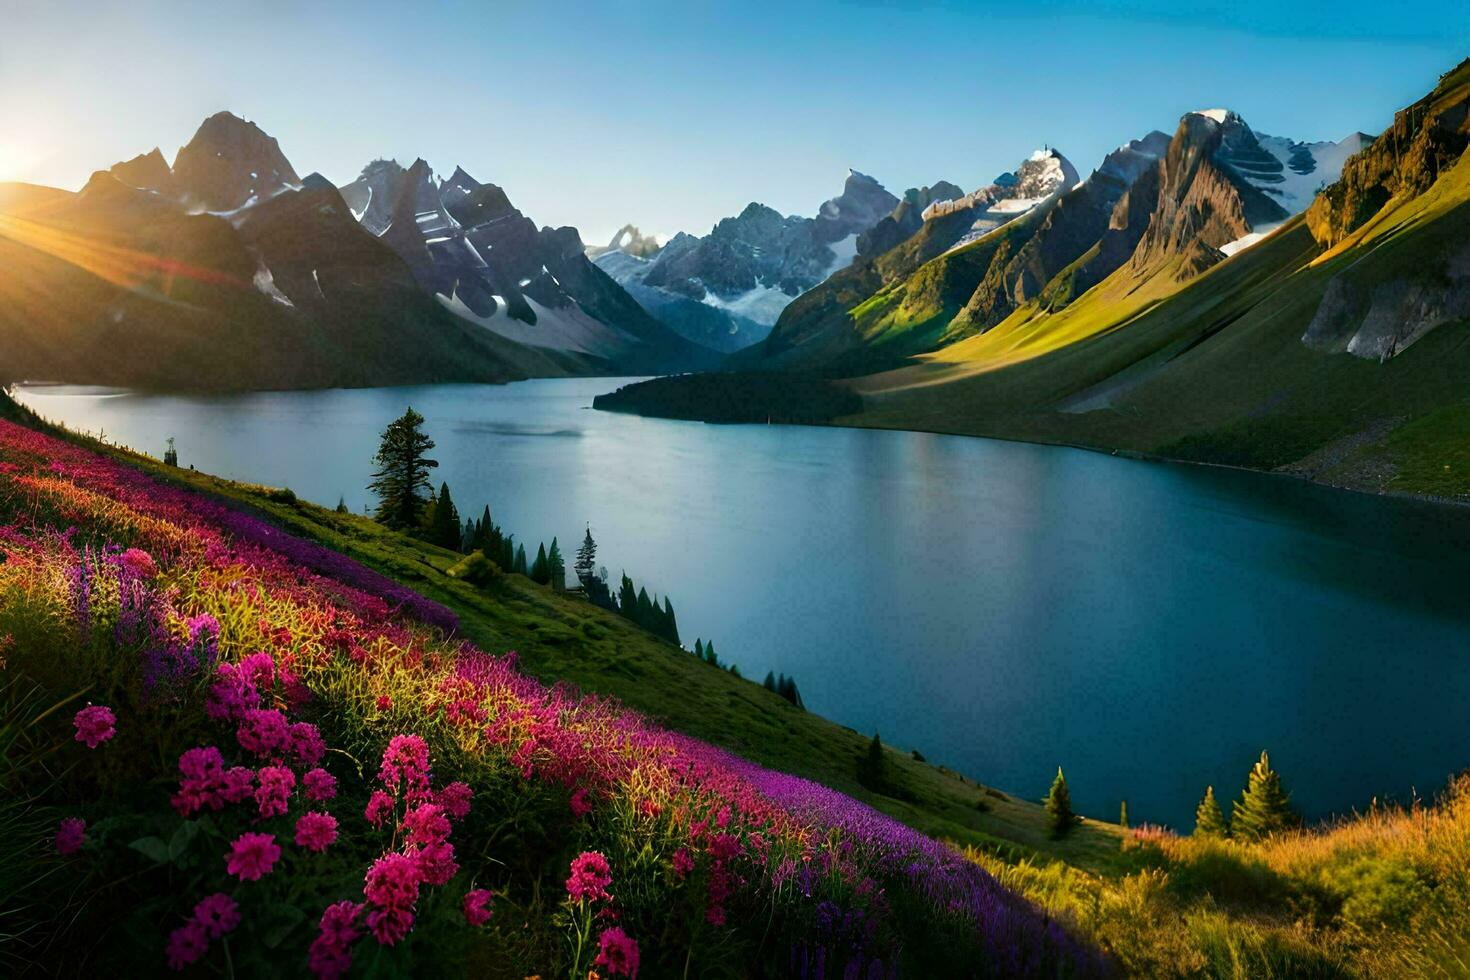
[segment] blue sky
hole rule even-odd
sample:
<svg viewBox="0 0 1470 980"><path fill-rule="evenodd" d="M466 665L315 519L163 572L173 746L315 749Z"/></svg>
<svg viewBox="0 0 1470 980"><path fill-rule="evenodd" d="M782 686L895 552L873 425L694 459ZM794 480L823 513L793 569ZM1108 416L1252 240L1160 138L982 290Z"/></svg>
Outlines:
<svg viewBox="0 0 1470 980"><path fill-rule="evenodd" d="M423 157L446 174L458 163L478 178L502 184L519 207L541 224L577 224L588 241L602 241L626 220L656 233L699 232L756 199L786 212L808 214L839 190L848 166L873 174L894 191L943 178L972 189L1015 165L1033 148L1050 143L1087 173L1109 148L1156 127L1170 132L1183 111L1228 105L1260 131L1306 140L1337 139L1356 129L1376 131L1470 51L1470 24L1461 2L1155 2L1037 0L1027 3L633 3L311 3L43 2L0 0L0 177L79 187L91 172L159 144L169 159L208 113L227 107L274 134L297 169L346 183L374 156Z"/></svg>

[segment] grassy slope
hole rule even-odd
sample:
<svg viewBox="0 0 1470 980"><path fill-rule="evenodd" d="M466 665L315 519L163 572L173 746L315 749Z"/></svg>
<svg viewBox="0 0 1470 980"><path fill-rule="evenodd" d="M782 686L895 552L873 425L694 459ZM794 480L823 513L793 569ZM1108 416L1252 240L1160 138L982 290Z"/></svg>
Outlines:
<svg viewBox="0 0 1470 980"><path fill-rule="evenodd" d="M460 556L387 530L365 517L339 514L308 503L273 500L267 489L166 467L151 458L113 449L114 454L154 475L249 505L292 533L326 544L453 608L461 617L465 636L487 650L517 650L525 670L544 681L569 681L583 690L610 695L677 730L705 739L770 767L808 777L867 802L930 835L992 850L1010 857L1052 856L1089 870L1107 873L1119 868L1119 827L1090 820L1059 843L1048 838L1045 813L1038 804L1019 800L890 748L887 759L908 801L874 794L856 783L857 762L867 751L869 737L792 706L759 685L712 667L610 613L517 576L506 576L485 592L444 574Z"/></svg>
<svg viewBox="0 0 1470 980"><path fill-rule="evenodd" d="M1328 254L1320 255L1300 218L1275 235L1175 292L1166 274L1138 283L1116 275L1058 314L1019 313L991 331L945 349L916 365L854 382L867 401L866 411L843 422L1112 447L1263 468L1281 467L1322 451L1328 457L1302 471L1330 482L1419 493L1470 495L1470 469L1459 460L1453 426L1442 432L1433 419L1459 417L1470 398L1463 381L1470 373L1470 324L1443 325L1385 364L1309 350L1300 339L1333 275L1344 275L1368 286L1410 274L1423 255L1437 255L1470 221L1470 162L1468 158L1443 177L1427 195L1394 206ZM1388 435L1406 420L1414 424L1402 434Z"/></svg>

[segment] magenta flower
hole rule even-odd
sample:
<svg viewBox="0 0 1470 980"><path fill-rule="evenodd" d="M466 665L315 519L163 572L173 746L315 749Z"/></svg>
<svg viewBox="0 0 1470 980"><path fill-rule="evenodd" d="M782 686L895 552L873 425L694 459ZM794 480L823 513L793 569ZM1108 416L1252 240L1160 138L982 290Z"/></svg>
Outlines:
<svg viewBox="0 0 1470 980"><path fill-rule="evenodd" d="M427 745L423 738L415 734L394 736L385 750L380 768L379 779L389 791L397 795L401 789L411 797L427 794L429 778L429 753Z"/></svg>
<svg viewBox="0 0 1470 980"><path fill-rule="evenodd" d="M402 940L413 928L414 916L411 909L394 906L369 910L367 918L368 930L381 945L393 945Z"/></svg>
<svg viewBox="0 0 1470 980"><path fill-rule="evenodd" d="M588 790L584 787L579 787L570 798L569 805L574 818L580 819L593 809L588 797Z"/></svg>
<svg viewBox="0 0 1470 980"><path fill-rule="evenodd" d="M248 832L243 834L233 843L231 851L227 856L227 872L238 877L243 881L255 881L269 873L281 855L281 848L275 843L274 834Z"/></svg>
<svg viewBox="0 0 1470 980"><path fill-rule="evenodd" d="M461 781L457 781L444 786L436 796L436 802L455 820L461 820L468 816L471 810L472 790L467 784Z"/></svg>
<svg viewBox="0 0 1470 980"><path fill-rule="evenodd" d="M493 898L493 893L487 889L473 889L464 896L463 903L463 912L466 922L473 927L479 927L489 921L493 914L490 906Z"/></svg>
<svg viewBox="0 0 1470 980"><path fill-rule="evenodd" d="M242 748L258 756L268 756L285 750L291 744L286 719L281 711L274 709L249 709L244 712L243 718L237 730L237 739Z"/></svg>
<svg viewBox="0 0 1470 980"><path fill-rule="evenodd" d="M425 845L443 842L451 832L451 825L441 806L427 803L417 806L405 815L401 828L406 833L405 842L411 845Z"/></svg>
<svg viewBox="0 0 1470 980"><path fill-rule="evenodd" d="M680 847L673 856L672 862L675 873L681 879L689 874L695 866L694 860L688 848Z"/></svg>
<svg viewBox="0 0 1470 980"><path fill-rule="evenodd" d="M309 968L317 977L335 980L348 972L351 964L350 947L361 935L354 925L363 907L349 901L343 901L327 907L320 921L320 933L310 946Z"/></svg>
<svg viewBox="0 0 1470 980"><path fill-rule="evenodd" d="M307 800L322 802L333 799L337 793L337 780L323 768L314 768L305 773L302 780Z"/></svg>
<svg viewBox="0 0 1470 980"><path fill-rule="evenodd" d="M570 869L571 873L566 882L566 890L573 901L605 899L609 897L606 888L612 884L612 878L607 860L600 852L584 852L571 862Z"/></svg>
<svg viewBox="0 0 1470 980"><path fill-rule="evenodd" d="M227 803L238 803L253 798L256 774L252 769L242 766L235 766L223 773L221 779L221 787L218 794L219 798Z"/></svg>
<svg viewBox="0 0 1470 980"><path fill-rule="evenodd" d="M597 965L605 967L610 975L636 978L639 967L639 949L637 943L619 927L614 926L602 932L599 938L599 953L594 962Z"/></svg>
<svg viewBox="0 0 1470 980"><path fill-rule="evenodd" d="M86 822L83 818L69 817L61 820L55 837L55 845L59 854L63 856L71 856L80 851L85 841L85 834Z"/></svg>
<svg viewBox="0 0 1470 980"><path fill-rule="evenodd" d="M114 736L116 719L110 708L98 705L90 705L76 712L73 723L76 729L75 741L84 742L89 749L94 749L103 742L109 740Z"/></svg>
<svg viewBox="0 0 1470 980"><path fill-rule="evenodd" d="M295 831L295 843L309 851L321 853L338 838L338 823L335 817L327 813L319 812L309 812L302 815L297 821Z"/></svg>
<svg viewBox="0 0 1470 980"><path fill-rule="evenodd" d="M196 906L194 912L194 921L204 928L210 938L218 938L232 931L239 925L241 918L237 903L226 893L215 893L201 900Z"/></svg>
<svg viewBox="0 0 1470 980"><path fill-rule="evenodd" d="M207 952L210 940L206 928L197 921L191 921L180 927L174 929L170 935L165 952L169 968L178 971L197 961Z"/></svg>
<svg viewBox="0 0 1470 980"><path fill-rule="evenodd" d="M375 790L371 795L364 814L366 820L376 827L381 827L388 816L392 814L394 807L393 799L381 790Z"/></svg>
<svg viewBox="0 0 1470 980"><path fill-rule="evenodd" d="M315 725L303 721L290 725L288 732L291 750L303 766L315 766L325 754L326 747L323 739Z"/></svg>
<svg viewBox="0 0 1470 980"><path fill-rule="evenodd" d="M442 841L410 849L411 855L417 863L422 877L425 883L435 885L446 885L459 870L453 846L447 842Z"/></svg>
<svg viewBox="0 0 1470 980"><path fill-rule="evenodd" d="M296 782L294 774L290 769L283 766L264 766L259 769L257 776L259 786L254 795L259 808L259 814L262 819L286 814L289 808L289 799Z"/></svg>
<svg viewBox="0 0 1470 980"><path fill-rule="evenodd" d="M364 895L371 904L382 907L393 906L410 907L416 902L422 878L418 865L410 856L399 853L388 853L377 859L367 873L365 878Z"/></svg>
<svg viewBox="0 0 1470 980"><path fill-rule="evenodd" d="M146 552L136 548L129 548L119 556L119 563L132 574L140 578L151 578L157 574L157 567L152 557Z"/></svg>

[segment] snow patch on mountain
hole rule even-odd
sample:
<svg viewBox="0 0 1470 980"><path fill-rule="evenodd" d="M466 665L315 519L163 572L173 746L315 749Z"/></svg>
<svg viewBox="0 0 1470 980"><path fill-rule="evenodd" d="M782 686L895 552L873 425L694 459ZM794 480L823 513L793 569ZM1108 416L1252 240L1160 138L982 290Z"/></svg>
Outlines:
<svg viewBox="0 0 1470 980"><path fill-rule="evenodd" d="M734 315L747 318L763 325L774 325L783 310L794 298L778 288L767 286L759 281L756 287L732 298L723 298L712 292L707 291L702 301L707 305L723 310Z"/></svg>

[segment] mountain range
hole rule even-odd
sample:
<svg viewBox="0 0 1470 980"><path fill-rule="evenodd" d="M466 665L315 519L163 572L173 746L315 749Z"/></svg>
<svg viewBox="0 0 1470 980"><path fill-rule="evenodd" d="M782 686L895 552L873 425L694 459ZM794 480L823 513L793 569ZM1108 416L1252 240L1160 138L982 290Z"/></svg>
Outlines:
<svg viewBox="0 0 1470 980"><path fill-rule="evenodd" d="M840 406L826 417L843 423L1022 438L1291 472L1331 483L1382 491L1470 494L1470 465L1463 434L1470 431L1470 219L1470 66L1470 60L1443 76L1430 94L1395 115L1392 126L1376 139L1356 132L1337 142L1304 143L1257 133L1235 112L1216 108L1186 113L1168 136L1155 132L1121 145L1084 181L1060 187L1021 215L985 230L1004 186L926 206L921 226L900 243L860 258L787 306L765 342L735 355L728 365L751 379L743 396L733 374L700 387L689 379L636 386L598 400L601 407L683 417L761 420L783 417L768 404L772 372L829 380L821 403Z"/></svg>
<svg viewBox="0 0 1470 980"><path fill-rule="evenodd" d="M0 257L14 275L16 295L0 309L0 365L7 380L31 378L160 388L228 389L504 380L545 375L655 373L713 366L718 355L670 331L587 259L575 228L536 228L495 185L478 183L462 170L439 182L422 159L406 169L388 160L370 163L360 179L340 190L317 173L301 178L274 139L254 124L223 111L207 118L170 164L158 149L98 172L76 193L32 185L0 185Z"/></svg>

